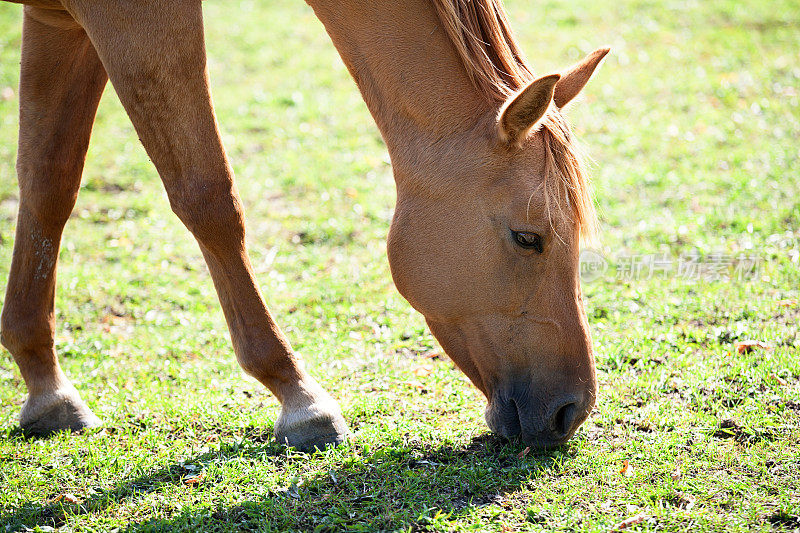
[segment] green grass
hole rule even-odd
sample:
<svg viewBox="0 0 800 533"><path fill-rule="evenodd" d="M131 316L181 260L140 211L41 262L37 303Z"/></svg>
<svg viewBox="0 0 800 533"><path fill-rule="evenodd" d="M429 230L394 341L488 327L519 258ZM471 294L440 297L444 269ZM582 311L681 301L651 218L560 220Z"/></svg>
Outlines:
<svg viewBox="0 0 800 533"><path fill-rule="evenodd" d="M800 1L622 0L609 7L600 2L508 1L509 14L530 58L540 72L559 69L602 43L615 49L570 114L595 163L593 175L603 226L601 249L609 270L583 287L597 354L601 396L596 411L569 444L549 453L524 455L521 443L503 443L490 435L482 420L483 398L448 360L423 356L438 347L418 314L396 293L389 274L384 243L395 195L384 146L351 80L310 9L298 0L204 2L213 89L225 140L246 205L250 248L262 292L310 369L341 403L355 436L349 445L308 456L281 449L270 435L278 402L236 366L222 314L197 246L171 212L157 176L111 89L101 103L78 205L63 237L57 299L57 347L64 367L107 428L80 435L62 434L43 440L23 440L15 422L26 391L12 359L3 351L0 375L0 525L9 531L51 527L70 531L211 530L607 530L627 518L642 514L641 530L743 531L800 529L800 359L798 335L800 284ZM14 172L21 7L2 3L0 10L0 182L0 288L6 286L18 196ZM695 253L708 266L715 253L759 258L758 274L728 280L698 279L673 273L628 280L624 264L632 258L661 253L676 261ZM751 337L774 347L738 356L733 343ZM184 482L200 472L205 476L199 485Z"/></svg>

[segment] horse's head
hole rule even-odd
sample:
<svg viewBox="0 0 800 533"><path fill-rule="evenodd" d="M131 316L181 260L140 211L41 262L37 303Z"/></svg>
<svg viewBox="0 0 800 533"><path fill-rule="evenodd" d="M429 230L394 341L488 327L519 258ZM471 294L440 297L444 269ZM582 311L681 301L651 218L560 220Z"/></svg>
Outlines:
<svg viewBox="0 0 800 533"><path fill-rule="evenodd" d="M465 135L443 141L431 149L413 171L398 167L398 200L388 243L390 265L397 288L424 317L445 351L487 397L486 421L492 430L506 437L521 435L525 443L543 448L567 441L594 407L597 389L593 352L579 284L579 243L582 233L592 228L595 213L566 125L559 110L581 90L607 50L599 50L564 74L539 77L479 121L479 126Z"/></svg>

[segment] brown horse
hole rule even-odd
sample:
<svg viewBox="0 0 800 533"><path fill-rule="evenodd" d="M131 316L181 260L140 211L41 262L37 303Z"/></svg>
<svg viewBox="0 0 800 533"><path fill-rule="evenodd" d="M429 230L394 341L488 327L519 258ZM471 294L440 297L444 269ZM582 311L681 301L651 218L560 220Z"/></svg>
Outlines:
<svg viewBox="0 0 800 533"><path fill-rule="evenodd" d="M486 421L493 431L508 437L519 435L530 445L544 447L566 442L592 410L596 396L594 358L578 279L578 241L594 228L592 202L568 126L560 111L585 85L608 49L600 49L569 70L534 79L513 37L500 0L309 0L356 82L388 146L396 179L397 204L387 244L392 274L399 291L422 314L447 353L487 397ZM101 93L109 78L162 179L172 208L198 241L218 292L240 366L268 387L283 404L274 428L277 440L302 448L340 443L348 431L337 404L301 366L258 291L245 247L243 210L219 133L209 90L200 0L11 0L24 4L18 164L20 201L13 257L2 318L2 341L17 362L29 393L20 415L20 426L30 434L90 427L100 423L62 371L54 349L54 300L56 263L63 228L76 200L91 129Z"/></svg>

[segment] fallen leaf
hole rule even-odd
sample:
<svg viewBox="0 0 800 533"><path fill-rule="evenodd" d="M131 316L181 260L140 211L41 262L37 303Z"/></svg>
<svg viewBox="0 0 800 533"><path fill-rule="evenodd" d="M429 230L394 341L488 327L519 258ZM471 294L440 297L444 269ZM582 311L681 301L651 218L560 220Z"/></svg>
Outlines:
<svg viewBox="0 0 800 533"><path fill-rule="evenodd" d="M648 517L643 513L641 513L624 520L615 525L611 530L621 530L640 523L644 521Z"/></svg>
<svg viewBox="0 0 800 533"><path fill-rule="evenodd" d="M772 376L775 380L779 384L782 386L786 386L787 384L786 380L783 379L779 376L775 374L772 374Z"/></svg>
<svg viewBox="0 0 800 533"><path fill-rule="evenodd" d="M772 346L768 344L761 341L751 340L745 340L735 344L736 349L739 354L744 354L752 352L754 349L759 348L757 349L771 350Z"/></svg>
<svg viewBox="0 0 800 533"><path fill-rule="evenodd" d="M671 479L673 480L677 480L681 478L681 474L679 469L675 469L671 474Z"/></svg>
<svg viewBox="0 0 800 533"><path fill-rule="evenodd" d="M412 370L413 374L419 377L424 377L429 375L433 371L433 366L429 364L424 364L416 367Z"/></svg>
<svg viewBox="0 0 800 533"><path fill-rule="evenodd" d="M781 307L797 307L798 305L798 300L796 299L786 299L782 300L780 300L776 303Z"/></svg>
<svg viewBox="0 0 800 533"><path fill-rule="evenodd" d="M518 454L517 453L517 458L521 459L528 455L531 449L529 446L524 449Z"/></svg>
<svg viewBox="0 0 800 533"><path fill-rule="evenodd" d="M425 386L420 382L416 380L412 380L414 381L407 381L401 382L404 384L410 387L421 391L425 390Z"/></svg>
<svg viewBox="0 0 800 533"><path fill-rule="evenodd" d="M443 354L441 352L437 351L430 351L423 354L421 356L429 359L441 359L443 358Z"/></svg>
<svg viewBox="0 0 800 533"><path fill-rule="evenodd" d="M685 384L684 380L678 377L674 377L669 381L669 385L672 390L677 392L678 391L682 390L684 388Z"/></svg>
<svg viewBox="0 0 800 533"><path fill-rule="evenodd" d="M105 324L116 325L126 325L133 321L133 318L129 316L121 316L113 314L107 314L101 319L101 323Z"/></svg>
<svg viewBox="0 0 800 533"><path fill-rule="evenodd" d="M198 474L184 478L183 482L187 485L198 485L204 481L205 477L205 472L200 472Z"/></svg>
<svg viewBox="0 0 800 533"><path fill-rule="evenodd" d="M690 511L694 506L696 499L694 496L688 495L680 492L676 492L676 500L677 506L681 509L685 511Z"/></svg>
<svg viewBox="0 0 800 533"><path fill-rule="evenodd" d="M625 477L629 477L633 475L633 470L628 460L624 460L622 468L620 470L620 474L621 474Z"/></svg>
<svg viewBox="0 0 800 533"><path fill-rule="evenodd" d="M64 493L56 497L53 501L56 502L62 501L70 503L78 503L79 501L77 497L74 494L70 493Z"/></svg>

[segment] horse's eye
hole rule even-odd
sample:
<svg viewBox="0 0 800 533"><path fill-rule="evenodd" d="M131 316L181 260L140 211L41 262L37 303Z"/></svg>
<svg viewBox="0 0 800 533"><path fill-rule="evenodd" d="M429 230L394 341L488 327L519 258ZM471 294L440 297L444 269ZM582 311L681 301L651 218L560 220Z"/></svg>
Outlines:
<svg viewBox="0 0 800 533"><path fill-rule="evenodd" d="M512 235L515 243L521 247L527 249L535 250L538 254L543 252L543 242L541 236L533 232L517 231L512 231Z"/></svg>

